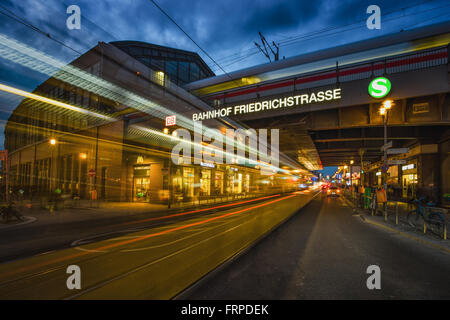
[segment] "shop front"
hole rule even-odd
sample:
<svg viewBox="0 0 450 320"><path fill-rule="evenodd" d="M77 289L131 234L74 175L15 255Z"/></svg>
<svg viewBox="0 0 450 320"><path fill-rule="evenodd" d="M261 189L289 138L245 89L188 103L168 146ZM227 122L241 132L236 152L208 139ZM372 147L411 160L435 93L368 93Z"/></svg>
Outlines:
<svg viewBox="0 0 450 320"><path fill-rule="evenodd" d="M402 175L402 197L406 199L412 199L416 197L417 188L418 184L417 169L417 161L411 161L401 167Z"/></svg>
<svg viewBox="0 0 450 320"><path fill-rule="evenodd" d="M175 169L173 173L172 180L173 201L178 202L183 202L192 201L194 197L195 177L195 168L186 166L180 166Z"/></svg>
<svg viewBox="0 0 450 320"><path fill-rule="evenodd" d="M381 171L377 171L375 174L377 183L376 182L377 186L381 187L382 185L382 173Z"/></svg>
<svg viewBox="0 0 450 320"><path fill-rule="evenodd" d="M226 188L227 194L237 194L242 192L242 173L238 173L239 169L236 167L227 166L227 186Z"/></svg>
<svg viewBox="0 0 450 320"><path fill-rule="evenodd" d="M224 172L222 171L216 171L214 175L214 195L223 195L224 193Z"/></svg>
<svg viewBox="0 0 450 320"><path fill-rule="evenodd" d="M209 169L201 169L200 174L200 186L199 195L202 196L210 196L211 194L211 170Z"/></svg>
<svg viewBox="0 0 450 320"><path fill-rule="evenodd" d="M245 174L244 177L244 191L245 193L249 193L250 191L250 176L249 174Z"/></svg>
<svg viewBox="0 0 450 320"><path fill-rule="evenodd" d="M142 202L148 202L150 195L150 170L151 164L140 164L133 167L133 201Z"/></svg>
<svg viewBox="0 0 450 320"><path fill-rule="evenodd" d="M401 187L399 183L399 169L398 165L391 165L388 170L387 175L387 184L388 189L387 191L389 200L390 199L398 199L402 198L402 191Z"/></svg>

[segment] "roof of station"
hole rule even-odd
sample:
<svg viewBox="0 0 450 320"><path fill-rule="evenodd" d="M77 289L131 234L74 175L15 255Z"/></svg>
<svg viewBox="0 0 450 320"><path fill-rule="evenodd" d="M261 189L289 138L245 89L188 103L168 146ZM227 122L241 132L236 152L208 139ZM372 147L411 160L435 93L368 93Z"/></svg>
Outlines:
<svg viewBox="0 0 450 320"><path fill-rule="evenodd" d="M113 41L109 43L119 48L130 47L136 47L150 49L149 55L154 55L167 58L173 57L179 59L187 58L192 59L199 63L203 68L205 72L208 76L214 76L215 74L198 53L181 49L163 46L145 42L132 40L126 40L122 41Z"/></svg>
<svg viewBox="0 0 450 320"><path fill-rule="evenodd" d="M431 25L360 41L327 49L320 50L273 62L264 64L201 80L187 84L184 88L198 95L203 96L227 90L269 81L288 78L296 75L334 68L338 63L339 67L386 57L395 56L425 49L448 45L450 38L450 21Z"/></svg>

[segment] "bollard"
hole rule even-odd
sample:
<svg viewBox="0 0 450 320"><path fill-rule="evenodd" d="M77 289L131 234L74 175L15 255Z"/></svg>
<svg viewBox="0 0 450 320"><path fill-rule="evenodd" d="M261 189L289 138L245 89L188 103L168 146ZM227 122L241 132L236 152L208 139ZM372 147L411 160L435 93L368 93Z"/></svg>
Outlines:
<svg viewBox="0 0 450 320"><path fill-rule="evenodd" d="M447 223L445 220L444 227L444 240L447 240Z"/></svg>
<svg viewBox="0 0 450 320"><path fill-rule="evenodd" d="M372 194L371 205L370 203L371 207L371 215L374 216L374 211L376 210L376 206L374 198L372 197L374 197Z"/></svg>
<svg viewBox="0 0 450 320"><path fill-rule="evenodd" d="M424 220L423 224L423 228L424 234L426 234L427 226L426 225L426 221Z"/></svg>
<svg viewBox="0 0 450 320"><path fill-rule="evenodd" d="M396 201L395 209L396 213L396 225L398 225L398 201Z"/></svg>

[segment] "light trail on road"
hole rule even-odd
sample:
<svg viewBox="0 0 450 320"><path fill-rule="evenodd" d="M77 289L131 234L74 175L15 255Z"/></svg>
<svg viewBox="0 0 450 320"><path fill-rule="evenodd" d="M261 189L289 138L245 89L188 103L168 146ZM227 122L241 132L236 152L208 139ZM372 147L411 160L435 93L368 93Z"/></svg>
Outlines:
<svg viewBox="0 0 450 320"><path fill-rule="evenodd" d="M241 213L250 211L259 208L287 199L297 196L294 194L286 196L260 204L235 211L210 218L172 228L162 231L142 236L136 238L105 245L92 249L96 251L82 251L74 254L66 255L61 257L48 260L42 263L33 264L20 268L14 270L10 272L5 272L0 275L0 279L4 280L12 276L41 268L66 261L70 261L90 254L93 255L96 253L102 253L101 251L127 245L145 240L151 238L167 234L197 226L213 222L227 217L234 216ZM50 272L59 270L65 266L62 266L39 272L33 275L25 276L25 278L37 276ZM1 282L0 286L11 282L11 281ZM274 196L270 196L267 198L272 198L281 195L275 195ZM21 279L16 279L12 281L18 281Z"/></svg>
<svg viewBox="0 0 450 320"><path fill-rule="evenodd" d="M249 200L233 203L223 205L201 209L185 212L170 215L166 216L157 217L153 218L143 219L135 221L131 221L120 224L121 225L137 224L138 223L153 221L162 220L166 219L185 215L195 213L203 212L228 207L235 206L252 202L258 201L275 197L280 196L280 194L276 194L276 195L267 196Z"/></svg>

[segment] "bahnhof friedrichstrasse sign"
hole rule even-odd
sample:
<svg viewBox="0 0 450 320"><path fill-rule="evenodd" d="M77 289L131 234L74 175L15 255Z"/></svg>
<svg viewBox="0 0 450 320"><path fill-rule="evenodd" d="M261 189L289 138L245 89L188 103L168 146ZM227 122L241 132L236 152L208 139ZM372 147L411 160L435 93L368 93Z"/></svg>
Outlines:
<svg viewBox="0 0 450 320"><path fill-rule="evenodd" d="M245 114L250 113L267 111L269 110L288 107L293 107L341 99L341 89L339 88L291 96L267 100L234 106L230 106L218 109L198 113L194 113L192 117L193 121L199 121L211 119Z"/></svg>

